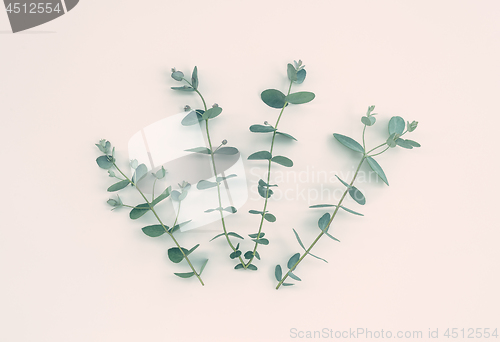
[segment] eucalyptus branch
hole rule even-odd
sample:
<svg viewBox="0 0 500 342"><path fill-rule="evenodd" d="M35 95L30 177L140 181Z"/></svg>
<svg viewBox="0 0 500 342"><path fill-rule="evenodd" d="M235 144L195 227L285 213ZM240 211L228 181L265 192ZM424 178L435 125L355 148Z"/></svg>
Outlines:
<svg viewBox="0 0 500 342"><path fill-rule="evenodd" d="M375 147L367 151L365 144L365 131L367 126L371 126L376 122L373 111L375 106L370 106L366 115L361 120L364 125L362 134L363 146L352 138L339 134L333 134L337 141L348 148L354 151L362 154L362 156L355 173L350 183L345 182L337 176L338 180L346 187L345 191L336 205L326 204L313 205L309 208L315 208L336 207L332 214L326 212L318 221L318 226L321 231L311 245L306 249L297 232L293 230L296 238L299 244L304 250L304 254L296 253L290 258L287 264L288 270L283 277L281 265L277 265L275 269L275 276L278 282L276 289L278 289L282 286L290 286L295 284L284 282L289 277L298 281L302 281L299 277L293 273L306 256L309 255L326 262L327 261L310 253L320 239L325 235L336 241L341 242L328 233L331 223L336 216L340 208L352 214L362 216L363 215L342 205L347 194L351 196L354 201L361 205L366 203L365 196L353 185L362 165L365 160L382 181L388 185L387 178L383 170L378 163L372 157L383 153L389 148L399 146L403 148L410 149L421 146L416 141L401 139L401 136L416 129L418 123L414 121L406 125L404 120L398 116L392 117L388 124L389 137L386 142ZM371 155L368 154L386 145L388 147L381 152ZM405 132L405 125L407 129Z"/></svg>
<svg viewBox="0 0 500 342"><path fill-rule="evenodd" d="M115 208L124 207L133 208L129 215L131 219L136 219L142 216L149 211L153 213L159 224L160 225L153 225L142 228L143 232L150 237L158 237L165 233L170 236L176 247L168 249L168 255L170 260L175 263L178 263L185 259L192 271L187 273L173 273L182 278L188 278L195 275L203 286L204 284L201 278L201 274L208 261L207 259L201 267L199 272L197 272L188 256L200 245L198 244L190 250L182 248L173 234L181 226L177 224L179 212L178 211L172 228L167 227L160 218L155 208L156 205L171 195L171 187L169 187L157 197L153 197L150 202L143 192L138 186L138 182L147 175L147 168L145 164L138 165L135 160L131 164L135 170L133 177L129 178L117 165L114 156L114 147L112 155L108 153L111 151L111 144L105 140L101 140L97 146L105 155L98 157L96 161L100 168L107 169L115 168L125 179L109 187L108 191L112 192L121 190L127 187L129 184L137 190L145 202L136 206L132 206L123 204L120 198L108 200L108 203ZM157 179L165 177L165 171L163 167L155 175Z"/></svg>
<svg viewBox="0 0 500 342"><path fill-rule="evenodd" d="M191 82L185 78L182 72L172 69L172 78L178 81L185 81L189 86L177 87L171 87L175 90L188 91L193 91L197 93L202 101L204 109L202 110L191 111L183 121L184 125L198 122L205 122L205 128L208 144L208 148L204 147L199 147L188 150L192 152L206 154L210 154L214 176L217 182L212 182L205 180L198 181L197 188L200 190L216 187L218 198L218 207L215 209L210 209L205 212L211 212L217 209L220 214L220 218L223 230L223 233L216 236L211 241L223 235L232 251L229 258L233 259L238 258L240 262L235 268L247 268L241 256L241 252L239 249L239 243L235 246L232 242L229 236L244 239L241 236L233 232L227 231L223 210L232 213L236 213L237 209L232 206L225 208L222 207L222 199L220 185L221 182L234 175L223 177L218 177L218 173L215 160L215 153L230 155L237 154L238 150L233 147L220 147L228 142L224 139L221 145L214 150L210 135L209 124L209 120L214 118L221 114L222 108L215 104L209 109L204 98L198 88L199 83L198 76L197 67L195 67L192 74ZM191 121L191 117L195 119Z"/></svg>
<svg viewBox="0 0 500 342"><path fill-rule="evenodd" d="M249 235L255 243L253 250L246 252L244 256L247 260L246 267L250 266L255 257L260 260L260 256L257 251L259 244L265 245L269 244L269 240L263 237L266 235L262 232L264 220L271 222L276 222L276 217L267 211L268 200L273 193L270 188L271 172L272 163L274 162L286 167L294 166L292 160L283 156L273 156L274 145L277 134L281 135L289 139L297 140L291 135L277 131L279 124L285 109L289 103L294 104L302 104L312 101L315 97L314 93L308 92L301 92L290 94L293 83L302 83L306 76L306 71L301 61L295 63L295 67L291 64L287 64L287 74L290 82L286 96L279 91L274 89L265 90L261 95L263 102L273 108L281 109L280 113L274 126L270 126L266 121L264 126L260 125L251 125L250 131L256 133L268 133L272 132L272 137L269 151L261 151L254 153L247 158L250 160L268 160L267 175L267 181L260 180L258 186L258 192L264 199L264 205L262 211L250 210L250 214L257 214L261 215L259 227L257 233Z"/></svg>

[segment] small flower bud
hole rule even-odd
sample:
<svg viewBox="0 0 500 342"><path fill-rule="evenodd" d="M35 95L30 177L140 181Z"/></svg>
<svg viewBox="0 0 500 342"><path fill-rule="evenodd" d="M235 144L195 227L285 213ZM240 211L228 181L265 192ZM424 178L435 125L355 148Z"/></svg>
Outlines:
<svg viewBox="0 0 500 342"><path fill-rule="evenodd" d="M269 125L268 121L264 121L264 125Z"/></svg>
<svg viewBox="0 0 500 342"><path fill-rule="evenodd" d="M227 140L225 138L222 142L222 145L226 145L227 144Z"/></svg>
<svg viewBox="0 0 500 342"><path fill-rule="evenodd" d="M220 106L216 103L215 102L212 106L212 108L215 108Z"/></svg>
<svg viewBox="0 0 500 342"><path fill-rule="evenodd" d="M186 112L191 110L191 107L188 105L187 104L184 108L184 112L185 110Z"/></svg>
<svg viewBox="0 0 500 342"><path fill-rule="evenodd" d="M413 131L417 128L418 124L418 122L414 121L411 123L408 122L407 128L408 132L412 132Z"/></svg>

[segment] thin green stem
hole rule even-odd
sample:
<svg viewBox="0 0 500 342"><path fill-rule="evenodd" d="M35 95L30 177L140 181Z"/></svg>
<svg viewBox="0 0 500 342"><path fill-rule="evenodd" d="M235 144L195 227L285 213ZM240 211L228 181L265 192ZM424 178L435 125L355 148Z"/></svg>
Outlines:
<svg viewBox="0 0 500 342"><path fill-rule="evenodd" d="M269 194L269 188L271 172L271 167L272 163L270 159L268 163L267 178L267 184L266 195L262 215L259 226L259 229L257 234L256 241L259 241L260 239L260 235L262 230L263 224L268 202ZM285 108L288 104L286 101L282 108L275 125L271 143L270 152L271 156L272 156L277 129L283 113ZM253 250L252 257L248 261L244 267L248 267L252 262L255 257L255 253L256 253L259 243L255 242ZM287 95L289 95L292 87L293 81L291 81L289 86Z"/></svg>
<svg viewBox="0 0 500 342"><path fill-rule="evenodd" d="M278 284L276 288L277 290L282 285L285 280L289 275L308 254L324 234L326 232L327 232L341 205L350 188L353 184L366 157L364 154L350 183L348 188L344 192L336 207L336 208L331 217L326 227L317 237L310 246L294 265L290 269L281 280Z"/></svg>
<svg viewBox="0 0 500 342"><path fill-rule="evenodd" d="M365 124L363 129L362 138L363 146L363 150L366 151L365 142L365 138L366 124Z"/></svg>
<svg viewBox="0 0 500 342"><path fill-rule="evenodd" d="M152 189L152 201L154 201L155 197L154 195L155 191L155 187L157 179L156 176L155 178Z"/></svg>
<svg viewBox="0 0 500 342"><path fill-rule="evenodd" d="M207 138L209 145L211 159L214 173L214 177L217 177L218 172L217 172L213 148L210 136L209 129L208 119L206 118L205 123ZM235 252L237 251L236 247L233 245L229 237L225 223L224 215L221 210L219 210L220 214L223 231L227 242L231 249ZM219 182L216 182L217 186L217 190L218 196L219 207L222 207L222 203L221 196L220 186ZM207 112L207 106L205 101L201 93L195 88L195 91L200 97L203 103L204 109ZM238 258L245 269L246 269L245 261L239 256ZM182 79L192 87L192 84L184 78Z"/></svg>
<svg viewBox="0 0 500 342"><path fill-rule="evenodd" d="M123 177L129 181L137 190L146 202L158 221L165 231L171 238L178 248L189 265L191 269L198 279L203 286L205 286L200 276L196 270L178 242L173 235L164 224L156 212L154 208L144 194L137 185L122 172L118 167L114 161L113 164L117 171L121 173Z"/></svg>
<svg viewBox="0 0 500 342"><path fill-rule="evenodd" d="M391 147L386 147L384 150L378 153L371 155L368 156L371 157L379 155L383 153L389 149Z"/></svg>

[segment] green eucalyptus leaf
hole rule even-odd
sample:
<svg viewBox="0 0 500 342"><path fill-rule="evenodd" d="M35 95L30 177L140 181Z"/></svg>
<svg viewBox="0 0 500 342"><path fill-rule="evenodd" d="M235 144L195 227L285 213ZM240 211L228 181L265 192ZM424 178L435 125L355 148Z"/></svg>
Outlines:
<svg viewBox="0 0 500 342"><path fill-rule="evenodd" d="M421 145L417 142L412 140L406 139L406 142L412 146L415 147L421 147Z"/></svg>
<svg viewBox="0 0 500 342"><path fill-rule="evenodd" d="M267 151L260 151L252 154L246 159L251 160L270 160L272 157L271 153L270 153Z"/></svg>
<svg viewBox="0 0 500 342"><path fill-rule="evenodd" d="M352 186L349 190L349 193L350 195L358 204L363 205L366 203L366 200L364 196L356 187Z"/></svg>
<svg viewBox="0 0 500 342"><path fill-rule="evenodd" d="M203 116L202 114L202 119L206 120L214 118L221 114L222 110L222 108L217 106L215 107L209 108L208 110L204 112Z"/></svg>
<svg viewBox="0 0 500 342"><path fill-rule="evenodd" d="M237 265L233 268L236 269L240 269L244 268L244 267L241 263Z"/></svg>
<svg viewBox="0 0 500 342"><path fill-rule="evenodd" d="M238 250L236 251L235 251L230 254L230 258L233 259L238 258L242 253L242 252Z"/></svg>
<svg viewBox="0 0 500 342"><path fill-rule="evenodd" d="M270 222L274 222L276 221L276 217L273 214L267 213L264 215L264 219L265 219Z"/></svg>
<svg viewBox="0 0 500 342"><path fill-rule="evenodd" d="M291 135L283 132L276 131L277 134L283 136L287 138L292 139L296 141L298 140Z"/></svg>
<svg viewBox="0 0 500 342"><path fill-rule="evenodd" d="M172 73L171 76L174 80L178 81L182 81L182 80L184 76L184 74L180 71L176 71Z"/></svg>
<svg viewBox="0 0 500 342"><path fill-rule="evenodd" d="M180 263L184 258L184 256L180 249L178 247L174 247L169 249L168 250L168 258L174 263ZM182 248L182 250L186 255L188 254L188 250L184 248Z"/></svg>
<svg viewBox="0 0 500 342"><path fill-rule="evenodd" d="M361 122L365 125L367 126L371 126L376 122L376 118L372 116L368 117L365 116L361 118Z"/></svg>
<svg viewBox="0 0 500 342"><path fill-rule="evenodd" d="M387 178L383 170L380 166L376 160L371 157L366 157L366 159L369 165L373 171L375 171L382 181L388 185L389 185L388 182Z"/></svg>
<svg viewBox="0 0 500 342"><path fill-rule="evenodd" d="M230 236L232 236L240 239L244 239L244 238L236 233L232 232L230 232L226 233ZM211 239L209 242L217 238L226 235L223 233L220 234Z"/></svg>
<svg viewBox="0 0 500 342"><path fill-rule="evenodd" d="M315 94L311 92L302 91L302 92L293 93L286 96L285 99L288 103L295 104L302 104L307 103L311 101L315 98Z"/></svg>
<svg viewBox="0 0 500 342"><path fill-rule="evenodd" d="M201 245L199 244L196 245L189 250L186 254L187 255L189 255L194 251Z"/></svg>
<svg viewBox="0 0 500 342"><path fill-rule="evenodd" d="M253 251L248 251L244 254L244 258L246 259L250 259L254 256Z"/></svg>
<svg viewBox="0 0 500 342"><path fill-rule="evenodd" d="M269 188L266 187L266 188L259 186L258 187L258 192L261 197L265 198L269 198L273 195L273 191Z"/></svg>
<svg viewBox="0 0 500 342"><path fill-rule="evenodd" d="M306 249L303 244L298 234L295 230L294 228L293 231L300 246L305 250L306 250Z"/></svg>
<svg viewBox="0 0 500 342"><path fill-rule="evenodd" d="M257 238L259 236L259 238L263 238L265 235L264 231L263 233L262 231L260 234L259 233L249 234L249 237L253 238Z"/></svg>
<svg viewBox="0 0 500 342"><path fill-rule="evenodd" d="M195 147L197 148L193 148L185 150L185 151L190 152L192 152L204 154L211 154L211 150L209 148L203 147Z"/></svg>
<svg viewBox="0 0 500 342"><path fill-rule="evenodd" d="M261 214L262 216L262 211L250 210L249 209L249 213L252 214Z"/></svg>
<svg viewBox="0 0 500 342"><path fill-rule="evenodd" d="M190 126L199 123L201 120L202 122L202 114L205 112L202 110L195 110L197 111L192 111L185 116L181 122L182 125L185 126Z"/></svg>
<svg viewBox="0 0 500 342"><path fill-rule="evenodd" d="M290 258L287 264L287 267L290 269L292 269L298 261L300 257L300 253L296 253Z"/></svg>
<svg viewBox="0 0 500 342"><path fill-rule="evenodd" d="M165 199L170 195L171 190L171 186L170 186L162 192L158 197L151 202L151 204L153 207Z"/></svg>
<svg viewBox="0 0 500 342"><path fill-rule="evenodd" d="M413 147L414 146L410 143L409 143L404 139L398 138L396 141L396 143L397 145L406 149L412 149Z"/></svg>
<svg viewBox="0 0 500 342"><path fill-rule="evenodd" d="M326 263L328 263L328 261L315 255L311 253L309 253L307 254L317 259L324 261Z"/></svg>
<svg viewBox="0 0 500 342"><path fill-rule="evenodd" d="M149 204L148 203L138 204L135 208L134 207L131 211L129 215L131 219L135 219L139 218L144 215L144 214L150 210Z"/></svg>
<svg viewBox="0 0 500 342"><path fill-rule="evenodd" d="M345 182L336 175L335 175L339 180L342 184L348 188L351 188L351 184L350 186L349 184Z"/></svg>
<svg viewBox="0 0 500 342"><path fill-rule="evenodd" d="M361 216L365 216L362 214L357 212L343 206L340 207L347 212L351 213L355 215Z"/></svg>
<svg viewBox="0 0 500 342"><path fill-rule="evenodd" d="M405 126L406 125L404 119L398 116L393 116L390 120L388 126L388 130L390 135L394 133L396 133L400 135L404 132Z"/></svg>
<svg viewBox="0 0 500 342"><path fill-rule="evenodd" d="M297 281L301 281L301 279L297 276L292 273L293 272L288 272L289 277Z"/></svg>
<svg viewBox="0 0 500 342"><path fill-rule="evenodd" d="M261 260L260 256L258 252L259 251L255 251L255 257L259 260Z"/></svg>
<svg viewBox="0 0 500 342"><path fill-rule="evenodd" d="M287 66L287 75L289 80L292 81L297 81L297 72L295 68L292 64L289 63Z"/></svg>
<svg viewBox="0 0 500 342"><path fill-rule="evenodd" d="M324 232L324 234L335 241L340 242L340 240L339 240L328 233L326 232Z"/></svg>
<svg viewBox="0 0 500 342"><path fill-rule="evenodd" d="M282 269L280 265L276 265L275 270L275 277L278 282L280 282L282 278Z"/></svg>
<svg viewBox="0 0 500 342"><path fill-rule="evenodd" d="M184 85L185 86L175 87L171 87L171 89L181 91L186 91L190 92L196 90L192 87L188 86Z"/></svg>
<svg viewBox="0 0 500 342"><path fill-rule="evenodd" d="M386 144L391 148L393 148L397 146L396 142L394 138L395 138L396 133L394 133L387 139Z"/></svg>
<svg viewBox="0 0 500 342"><path fill-rule="evenodd" d="M319 228L324 231L327 227L331 217L329 213L326 213L319 219L318 224Z"/></svg>
<svg viewBox="0 0 500 342"><path fill-rule="evenodd" d="M113 192L118 191L124 188L130 184L129 180L124 180L110 186L107 190L109 192Z"/></svg>
<svg viewBox="0 0 500 342"><path fill-rule="evenodd" d="M304 69L302 69L297 72L297 81L294 82L297 84L299 84L303 83L306 77L306 70Z"/></svg>
<svg viewBox="0 0 500 342"><path fill-rule="evenodd" d="M308 207L311 208L317 208L332 207L336 207L336 205L328 204L317 204L319 205L313 205Z"/></svg>
<svg viewBox="0 0 500 342"><path fill-rule="evenodd" d="M285 96L281 91L274 89L267 89L261 93L261 98L264 103L273 108L277 108L280 109L285 106L286 103Z"/></svg>
<svg viewBox="0 0 500 342"><path fill-rule="evenodd" d="M218 210L222 210L222 207L218 207L214 209L210 209L203 211L206 213L210 213Z"/></svg>
<svg viewBox="0 0 500 342"><path fill-rule="evenodd" d="M164 234L165 232L165 228L161 225L151 225L149 226L143 227L142 230L144 233L145 234L150 237L158 237ZM167 229L169 228L167 227L166 227Z"/></svg>
<svg viewBox="0 0 500 342"><path fill-rule="evenodd" d="M258 270L257 266L256 266L252 264L251 264L247 266L247 269L256 271L257 270Z"/></svg>
<svg viewBox="0 0 500 342"><path fill-rule="evenodd" d="M96 161L99 167L103 169L110 169L113 165L114 159L112 156L104 155L97 158Z"/></svg>
<svg viewBox="0 0 500 342"><path fill-rule="evenodd" d="M197 184L197 189L200 190L208 189L217 186L217 183L205 180L200 180Z"/></svg>
<svg viewBox="0 0 500 342"><path fill-rule="evenodd" d="M237 209L233 206L229 206L223 209L223 210L227 212L234 213L238 212L237 211Z"/></svg>
<svg viewBox="0 0 500 342"><path fill-rule="evenodd" d="M197 66L195 66L192 73L192 85L194 89L196 89L198 88L199 82L197 72Z"/></svg>
<svg viewBox="0 0 500 342"><path fill-rule="evenodd" d="M269 240L264 238L260 238L262 239L253 239L251 240L259 244L267 245L269 244Z"/></svg>
<svg viewBox="0 0 500 342"><path fill-rule="evenodd" d="M233 178L238 176L235 174L231 174L227 176L221 176L216 178L217 183L218 182L221 182L227 179Z"/></svg>
<svg viewBox="0 0 500 342"><path fill-rule="evenodd" d="M136 169L134 174L132 178L132 182L133 184L137 184L140 180L146 176L148 172L147 166L144 164L140 164Z"/></svg>
<svg viewBox="0 0 500 342"><path fill-rule="evenodd" d="M171 234L178 230L183 226L189 223L190 222L192 221L190 220L180 223L169 229L169 231Z"/></svg>
<svg viewBox="0 0 500 342"><path fill-rule="evenodd" d="M277 185L271 185L265 182L263 181L265 180L260 179L258 183L260 185L258 186L265 187L277 187Z"/></svg>
<svg viewBox="0 0 500 342"><path fill-rule="evenodd" d="M286 157L282 156L275 156L271 158L271 161L279 164L286 167L292 167L293 165L293 161L290 159Z"/></svg>
<svg viewBox="0 0 500 342"><path fill-rule="evenodd" d="M292 286L296 284L290 283L282 283L283 286Z"/></svg>
<svg viewBox="0 0 500 342"><path fill-rule="evenodd" d="M189 278L193 276L194 274L194 272L189 272L185 273L173 273L177 276L183 278Z"/></svg>
<svg viewBox="0 0 500 342"><path fill-rule="evenodd" d="M230 155L234 155L238 153L239 152L237 148L233 147L221 147L214 151L215 154Z"/></svg>
<svg viewBox="0 0 500 342"><path fill-rule="evenodd" d="M210 259L206 259L203 263L200 269L199 275L201 275L205 268L209 260Z"/></svg>
<svg viewBox="0 0 500 342"><path fill-rule="evenodd" d="M276 129L271 126L267 125L264 125L257 124L250 126L250 131L256 133L265 133L274 132Z"/></svg>
<svg viewBox="0 0 500 342"><path fill-rule="evenodd" d="M349 148L357 152L364 153L364 150L362 146L357 142L353 139L344 135L343 135L335 133L333 135L340 143Z"/></svg>

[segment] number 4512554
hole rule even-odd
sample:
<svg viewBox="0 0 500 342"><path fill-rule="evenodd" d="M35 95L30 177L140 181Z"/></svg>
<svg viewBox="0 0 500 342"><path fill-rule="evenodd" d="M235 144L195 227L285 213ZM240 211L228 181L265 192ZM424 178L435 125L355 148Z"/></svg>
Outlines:
<svg viewBox="0 0 500 342"><path fill-rule="evenodd" d="M54 12L59 13L62 11L59 3L54 4L52 3L33 3L25 4L27 3L22 4L18 3L9 3L6 9L8 13L25 13L25 14L29 13L33 14L40 13L50 13Z"/></svg>

